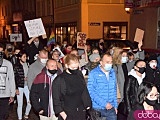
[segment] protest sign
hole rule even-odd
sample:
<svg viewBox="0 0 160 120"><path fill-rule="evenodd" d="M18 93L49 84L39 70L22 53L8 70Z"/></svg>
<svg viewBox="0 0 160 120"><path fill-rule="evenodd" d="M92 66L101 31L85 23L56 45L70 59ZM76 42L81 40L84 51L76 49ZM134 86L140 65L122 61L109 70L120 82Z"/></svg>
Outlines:
<svg viewBox="0 0 160 120"><path fill-rule="evenodd" d="M142 42L144 34L144 30L142 30L138 28L136 30L134 41L135 41L142 45L143 43Z"/></svg>
<svg viewBox="0 0 160 120"><path fill-rule="evenodd" d="M86 48L85 47L86 41L86 37L87 37L85 33L81 32L78 32L77 35L77 48L82 49Z"/></svg>
<svg viewBox="0 0 160 120"><path fill-rule="evenodd" d="M27 20L29 21L24 21L25 27L26 25L27 32L29 37L37 37L43 35L47 34L46 33L42 22L41 18L37 18L39 19Z"/></svg>
<svg viewBox="0 0 160 120"><path fill-rule="evenodd" d="M10 42L22 42L22 34L10 34Z"/></svg>

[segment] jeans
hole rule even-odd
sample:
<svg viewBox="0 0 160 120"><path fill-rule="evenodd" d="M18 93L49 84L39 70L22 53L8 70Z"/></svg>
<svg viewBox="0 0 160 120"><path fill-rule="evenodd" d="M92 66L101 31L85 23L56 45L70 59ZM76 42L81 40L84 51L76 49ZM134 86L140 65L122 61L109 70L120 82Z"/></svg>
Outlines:
<svg viewBox="0 0 160 120"><path fill-rule="evenodd" d="M94 109L96 110L100 112L101 112L101 117L103 117L103 120L113 120L117 120L117 116L115 110L115 108L113 108L109 110L105 109ZM105 118L106 119L104 119L104 118Z"/></svg>
<svg viewBox="0 0 160 120"><path fill-rule="evenodd" d="M0 120L6 120L8 116L9 112L9 97L7 98L0 98Z"/></svg>
<svg viewBox="0 0 160 120"><path fill-rule="evenodd" d="M17 95L17 99L18 107L17 106L18 119L22 119L22 114L23 100L23 93L24 93L26 98L27 104L26 108L25 115L29 115L29 113L31 109L31 107L29 95L29 91L28 86L24 86L24 88L19 88L21 87L18 88L19 92L19 95Z"/></svg>

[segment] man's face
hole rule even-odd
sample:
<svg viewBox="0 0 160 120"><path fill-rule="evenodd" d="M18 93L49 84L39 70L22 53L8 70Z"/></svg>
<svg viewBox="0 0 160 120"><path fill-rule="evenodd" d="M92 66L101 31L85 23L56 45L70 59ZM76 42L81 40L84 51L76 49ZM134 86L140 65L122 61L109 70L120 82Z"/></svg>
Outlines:
<svg viewBox="0 0 160 120"><path fill-rule="evenodd" d="M42 59L48 59L48 52L42 52L42 50L39 54L39 58Z"/></svg>
<svg viewBox="0 0 160 120"><path fill-rule="evenodd" d="M101 61L100 62L101 66L104 67L105 67L105 64L112 64L113 62L112 61L112 57L107 55L104 55Z"/></svg>
<svg viewBox="0 0 160 120"><path fill-rule="evenodd" d="M46 68L50 70L57 70L57 62L53 60L50 60L47 64Z"/></svg>

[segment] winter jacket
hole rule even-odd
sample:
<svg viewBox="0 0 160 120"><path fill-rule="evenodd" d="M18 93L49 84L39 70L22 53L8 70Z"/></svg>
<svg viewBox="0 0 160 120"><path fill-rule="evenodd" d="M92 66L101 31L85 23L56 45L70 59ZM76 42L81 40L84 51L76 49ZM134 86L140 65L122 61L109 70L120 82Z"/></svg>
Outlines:
<svg viewBox="0 0 160 120"><path fill-rule="evenodd" d="M160 70L158 69L154 69L156 70L152 69L148 64L146 67L146 77L145 81L149 82L156 85L158 89L159 93L160 91Z"/></svg>
<svg viewBox="0 0 160 120"><path fill-rule="evenodd" d="M40 74L37 75L32 85L30 93L31 102L33 107L38 114L41 110L45 110L44 111L43 115L46 116L48 116L48 112L49 98L49 78L46 72L48 70L44 69L43 69ZM59 74L58 72L57 74Z"/></svg>
<svg viewBox="0 0 160 120"><path fill-rule="evenodd" d="M140 85L143 80L145 76L145 73L142 74L142 78L140 80L139 78L136 74L135 70L133 68L129 74L128 78L129 79L125 81L124 86L124 101L127 108L127 113L129 113L132 109L136 102L136 97L138 90L139 85ZM139 83L138 81L139 79Z"/></svg>
<svg viewBox="0 0 160 120"><path fill-rule="evenodd" d="M54 110L56 115L59 116L59 113L63 111L66 111L66 107L68 107L65 105L69 103L65 103L65 99L66 95L68 98L67 93L67 87L68 89L66 82L64 81L69 80L65 77L69 77L68 73L65 72L67 71L63 71L63 73L61 75L57 76L57 77L54 81L52 85L52 88L54 92L53 91ZM85 82L84 78L81 72L79 71L77 74L77 79L80 78L82 78L82 84L84 87L83 91L81 95L82 102L82 106L85 110L87 107L91 107L91 99L88 92ZM72 109L71 107L70 109Z"/></svg>
<svg viewBox="0 0 160 120"><path fill-rule="evenodd" d="M24 86L24 80L25 76L24 78L24 72L22 64L19 62L14 66L15 82L16 84L16 89L18 89L18 87L19 87L23 88Z"/></svg>
<svg viewBox="0 0 160 120"><path fill-rule="evenodd" d="M109 72L109 79L107 78L105 73L101 70L100 66L98 66L92 70L89 74L88 81L88 88L90 96L91 96L93 108L98 109L106 109L107 102L108 103L110 103L113 107L117 108L117 90L116 77L114 69L111 69Z"/></svg>

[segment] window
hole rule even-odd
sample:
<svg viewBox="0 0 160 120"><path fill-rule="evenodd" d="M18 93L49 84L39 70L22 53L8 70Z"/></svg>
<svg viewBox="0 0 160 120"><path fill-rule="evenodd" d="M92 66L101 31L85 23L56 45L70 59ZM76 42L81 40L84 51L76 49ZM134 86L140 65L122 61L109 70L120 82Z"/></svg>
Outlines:
<svg viewBox="0 0 160 120"><path fill-rule="evenodd" d="M77 31L77 25L74 21L73 23L66 23L60 24L56 24L56 41L62 43L63 40L66 39L67 39L69 43L73 43L74 42L74 38Z"/></svg>
<svg viewBox="0 0 160 120"><path fill-rule="evenodd" d="M113 39L111 38L120 39L127 39L128 35L127 33L128 29L128 23L126 22L104 22L103 25L103 38L106 39Z"/></svg>

